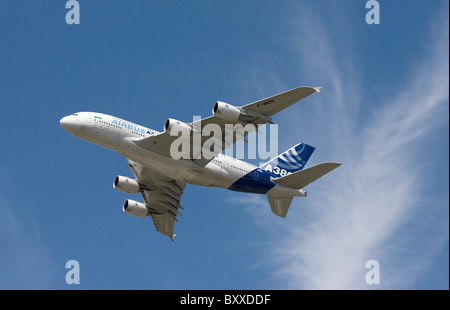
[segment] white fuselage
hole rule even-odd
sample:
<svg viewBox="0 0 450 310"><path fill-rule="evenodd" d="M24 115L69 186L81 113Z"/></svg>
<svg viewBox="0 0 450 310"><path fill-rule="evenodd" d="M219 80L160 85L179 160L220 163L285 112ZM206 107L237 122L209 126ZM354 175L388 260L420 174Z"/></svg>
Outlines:
<svg viewBox="0 0 450 310"><path fill-rule="evenodd" d="M133 140L159 134L159 132L131 122L106 114L91 112L80 112L64 117L60 122L63 128L73 135L82 139L105 147L114 150L125 157L138 163L171 179L190 184L215 187L221 187L237 191L278 195L305 196L305 191L285 187L275 184L270 180L273 175L250 164L223 154L219 154L203 167L190 160L176 160L170 157L162 156L137 145Z"/></svg>
<svg viewBox="0 0 450 310"><path fill-rule="evenodd" d="M162 156L137 146L132 140L158 134L159 132L106 114L87 112L82 112L67 116L71 120L66 120L67 123L73 122L72 130L70 126L65 126L70 133L80 138L88 141L114 150L120 154L142 165L178 181L198 185L228 188L238 179L257 168L253 165L222 154L220 154L212 160L204 167L199 166L190 160L175 160L171 158Z"/></svg>

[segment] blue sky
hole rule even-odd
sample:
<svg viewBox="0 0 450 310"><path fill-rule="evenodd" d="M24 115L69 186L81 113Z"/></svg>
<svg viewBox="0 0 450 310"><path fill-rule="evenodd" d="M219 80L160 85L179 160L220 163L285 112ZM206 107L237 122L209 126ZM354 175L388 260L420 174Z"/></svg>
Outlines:
<svg viewBox="0 0 450 310"><path fill-rule="evenodd" d="M0 1L0 109L2 124L0 163L0 289L398 289L449 289L449 194L448 1L435 1L432 6L423 1L380 1L381 24L367 25L365 1L113 1L80 1L80 25L67 25L65 1L17 1ZM285 220L272 215L266 197L188 185L181 201L185 209L181 222L176 224L176 242L156 232L150 219L137 219L121 212L124 199L141 199L113 190L112 183L115 175L131 175L125 160L115 152L72 137L58 125L61 117L78 111L96 111L114 115L160 131L167 117L190 122L193 115L209 116L213 102L220 100L239 106L302 85L323 87L321 95L314 95L277 115L280 152L302 141L317 147L308 165L326 161L343 162L343 166L306 188L309 197L295 199ZM378 260L381 278L379 286L365 284L366 261ZM66 262L73 259L80 263L80 285L65 284Z"/></svg>

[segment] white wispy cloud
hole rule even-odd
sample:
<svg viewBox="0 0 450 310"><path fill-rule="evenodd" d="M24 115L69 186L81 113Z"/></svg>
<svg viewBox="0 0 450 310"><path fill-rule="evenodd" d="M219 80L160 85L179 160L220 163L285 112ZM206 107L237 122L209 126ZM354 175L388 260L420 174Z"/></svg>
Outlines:
<svg viewBox="0 0 450 310"><path fill-rule="evenodd" d="M295 199L290 209L302 208L302 212L290 212L291 218L272 244L270 258L272 275L279 280L280 288L313 289L382 289L409 288L428 267L448 240L448 191L446 198L444 189L437 192L440 198L427 195L424 188L425 180L432 178L426 168L437 163L435 158L420 147L429 139L448 129L449 58L448 51L448 15L444 15L435 26L430 37L428 54L411 65L409 77L404 81L402 88L391 94L381 103L374 101L381 98L363 86L360 77L365 73L354 64L354 59L342 59L336 49L331 35L323 25L323 18L302 7L298 14L297 23L288 43L297 48L297 55L303 74L311 73L312 78L320 77L329 82L329 86L323 93L328 92L320 100L330 100L324 108L312 108L320 121L309 121L310 128L314 128L318 133L309 135L328 149L336 159L344 164L334 172L320 180L320 185L311 185L307 188L316 189L317 194L304 200ZM367 285L365 281L365 263L372 259L378 260L381 268L381 285L377 287ZM364 116L364 124L358 126L360 109L368 109L372 114ZM290 121L293 129L298 125L295 111ZM293 137L303 135L292 132L287 143L292 144ZM378 104L378 109L369 109L367 104ZM340 44L351 47L350 38ZM308 221L299 217L308 216Z"/></svg>

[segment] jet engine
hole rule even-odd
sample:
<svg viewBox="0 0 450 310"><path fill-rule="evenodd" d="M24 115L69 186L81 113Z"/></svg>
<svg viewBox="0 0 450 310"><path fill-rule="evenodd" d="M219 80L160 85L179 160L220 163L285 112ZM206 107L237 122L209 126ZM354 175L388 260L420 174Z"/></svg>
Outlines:
<svg viewBox="0 0 450 310"><path fill-rule="evenodd" d="M138 183L135 179L131 179L123 176L116 176L113 183L113 187L118 190L127 193L131 194L135 194L139 192L140 187Z"/></svg>
<svg viewBox="0 0 450 310"><path fill-rule="evenodd" d="M231 121L237 121L241 115L241 110L236 107L226 103L224 102L218 101L216 102L215 102L213 107L212 112L214 115L220 118Z"/></svg>
<svg viewBox="0 0 450 310"><path fill-rule="evenodd" d="M164 127L164 131L171 130L171 131L174 130L174 132L182 132L182 134L190 134L192 130L191 126L185 123L174 119L168 118L165 122Z"/></svg>
<svg viewBox="0 0 450 310"><path fill-rule="evenodd" d="M145 205L145 204L132 200L128 199L129 200L126 200L123 206L123 211L128 214L131 215L138 217L143 217L141 218L148 216L149 211L148 210Z"/></svg>

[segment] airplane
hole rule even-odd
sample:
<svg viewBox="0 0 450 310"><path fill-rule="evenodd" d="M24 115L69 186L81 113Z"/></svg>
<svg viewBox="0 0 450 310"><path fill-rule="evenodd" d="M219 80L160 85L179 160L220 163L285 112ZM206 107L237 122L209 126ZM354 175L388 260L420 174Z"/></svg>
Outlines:
<svg viewBox="0 0 450 310"><path fill-rule="evenodd" d="M150 216L157 231L174 240L174 224L183 208L180 203L181 197L187 184L224 188L240 192L266 194L273 214L285 218L294 197L307 195L303 188L342 164L327 162L303 169L315 148L305 143L300 143L258 167L230 156L224 155L222 151L240 139L246 141L245 136L252 130L258 132L258 127L267 123L273 124L272 116L314 93L320 93L321 87L298 87L288 91L242 106L235 106L219 101L213 103L212 116L188 123L168 118L164 124L164 131L160 132L107 114L92 112L79 112L62 118L59 123L67 132L79 138L113 150L125 157L135 178L116 176L113 182L113 187L120 191L131 194L141 193L144 203L129 199L123 203L123 211L130 215L143 218ZM200 150L207 148L209 156L194 151L195 147L193 136L209 125L214 125L221 129L220 135L216 137L211 146L206 146L212 138L202 134L196 140ZM185 135L190 150L183 151L183 157L175 159L171 146L181 137L180 133ZM255 125L246 132L233 132L228 125Z"/></svg>

